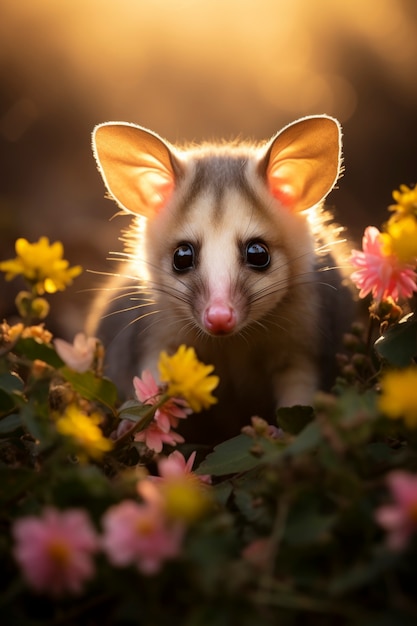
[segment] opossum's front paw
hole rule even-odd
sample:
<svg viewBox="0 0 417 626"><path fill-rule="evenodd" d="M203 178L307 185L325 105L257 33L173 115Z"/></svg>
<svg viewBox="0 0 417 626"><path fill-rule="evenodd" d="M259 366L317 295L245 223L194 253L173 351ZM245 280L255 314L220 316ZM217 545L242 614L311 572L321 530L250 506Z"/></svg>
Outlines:
<svg viewBox="0 0 417 626"><path fill-rule="evenodd" d="M276 387L277 391L277 408L284 407L288 407L298 405L308 406L312 404L315 395L318 389L318 378L316 368L311 367L307 368L294 368L283 373L278 377L278 383Z"/></svg>

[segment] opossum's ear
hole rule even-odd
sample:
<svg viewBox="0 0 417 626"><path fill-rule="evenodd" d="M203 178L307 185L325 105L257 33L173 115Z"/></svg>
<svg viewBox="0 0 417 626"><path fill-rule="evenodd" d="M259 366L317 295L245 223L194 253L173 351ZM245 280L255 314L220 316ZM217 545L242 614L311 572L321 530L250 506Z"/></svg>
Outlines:
<svg viewBox="0 0 417 626"><path fill-rule="evenodd" d="M151 217L165 205L171 196L175 186L174 160L169 145L156 134L141 127L125 123L106 123L98 126L94 129L92 140L93 150L99 169L109 194L115 199L120 207L134 214Z"/></svg>
<svg viewBox="0 0 417 626"><path fill-rule="evenodd" d="M333 118L326 116L315 116L304 118L293 123L286 127L275 136L268 145L266 154L261 161L261 170L266 178L268 187L273 196L283 205L294 211L300 211L311 207L321 202L334 186L341 172L341 130L339 122Z"/></svg>

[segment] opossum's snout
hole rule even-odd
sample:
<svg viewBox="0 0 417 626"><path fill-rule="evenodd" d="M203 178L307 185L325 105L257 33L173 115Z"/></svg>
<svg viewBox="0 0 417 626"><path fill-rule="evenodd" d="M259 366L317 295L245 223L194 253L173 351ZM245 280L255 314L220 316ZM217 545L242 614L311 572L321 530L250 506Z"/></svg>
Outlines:
<svg viewBox="0 0 417 626"><path fill-rule="evenodd" d="M205 330L212 335L225 335L233 333L236 329L238 316L232 305L219 301L214 301L209 304L204 311L202 320Z"/></svg>

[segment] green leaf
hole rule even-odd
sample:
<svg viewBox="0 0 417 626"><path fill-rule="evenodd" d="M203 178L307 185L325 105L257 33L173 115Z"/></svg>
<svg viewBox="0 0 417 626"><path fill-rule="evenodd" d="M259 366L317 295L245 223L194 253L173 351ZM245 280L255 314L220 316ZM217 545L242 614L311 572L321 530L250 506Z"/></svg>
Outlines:
<svg viewBox="0 0 417 626"><path fill-rule="evenodd" d="M304 429L307 424L311 422L314 417L314 412L313 408L309 406L297 405L298 406L286 407L282 407L277 410L276 416L278 425L286 432L290 434L297 435Z"/></svg>
<svg viewBox="0 0 417 626"><path fill-rule="evenodd" d="M55 437L55 432L50 419L48 408L45 404L34 401L22 407L21 412L21 417L23 425L37 442L38 442L39 450L46 448L52 443Z"/></svg>
<svg viewBox="0 0 417 626"><path fill-rule="evenodd" d="M359 392L354 389L348 389L338 398L337 405L338 410L337 419L347 426L356 423L358 415L360 415L367 418L370 422L377 413L377 405L378 393L373 389L369 389L364 392Z"/></svg>
<svg viewBox="0 0 417 626"><path fill-rule="evenodd" d="M57 369L63 365L63 362L58 355L53 347L47 344L39 342L32 338L20 338L18 341L14 349L16 353L24 356L31 361L38 359Z"/></svg>
<svg viewBox="0 0 417 626"><path fill-rule="evenodd" d="M265 523L270 518L267 514L265 506L261 505L250 491L245 488L235 488L233 502L243 516L249 523L258 525L261 524L264 526L269 525Z"/></svg>
<svg viewBox="0 0 417 626"><path fill-rule="evenodd" d="M17 374L9 372L5 372L7 373L0 374L0 389L8 393L20 392L23 390L24 384L21 378Z"/></svg>
<svg viewBox="0 0 417 626"><path fill-rule="evenodd" d="M283 456L296 456L312 450L316 448L322 440L322 434L318 425L315 421L308 424L301 432L283 451Z"/></svg>
<svg viewBox="0 0 417 626"><path fill-rule="evenodd" d="M123 404L119 411L119 417L122 419L127 419L133 422L138 422L144 417L148 415L152 409L151 405L145 405L139 404L137 401L131 400Z"/></svg>
<svg viewBox="0 0 417 626"><path fill-rule="evenodd" d="M16 405L15 399L14 399L13 395L6 392L0 389L0 415L6 415L15 409Z"/></svg>
<svg viewBox="0 0 417 626"><path fill-rule="evenodd" d="M15 409L17 402L17 395L21 395L23 388L23 381L16 375L13 373L7 372L0 375L0 415L6 415Z"/></svg>
<svg viewBox="0 0 417 626"><path fill-rule="evenodd" d="M213 452L207 456L195 472L201 474L207 474L219 476L248 471L258 466L269 462L281 454L281 449L276 442L262 438L255 439L246 435L242 434L224 442L215 447Z"/></svg>
<svg viewBox="0 0 417 626"><path fill-rule="evenodd" d="M109 409L114 410L114 406L117 401L117 389L113 382L105 378L97 377L93 372L89 371L82 373L77 372L67 367L62 367L60 370L61 375L67 380L80 395L86 399L99 402L108 407Z"/></svg>
<svg viewBox="0 0 417 626"><path fill-rule="evenodd" d="M215 447L213 452L206 457L197 470L197 474L208 474L219 476L249 471L254 468L289 456L295 456L316 448L322 439L322 433L316 422L310 422L292 442L288 445L281 441L258 437L253 438L243 434L226 441Z"/></svg>
<svg viewBox="0 0 417 626"><path fill-rule="evenodd" d="M22 427L22 422L20 414L13 413L4 418L0 420L0 436L7 435L17 430Z"/></svg>
<svg viewBox="0 0 417 626"><path fill-rule="evenodd" d="M405 367L411 364L414 358L417 354L417 318L415 313L411 313L403 318L399 323L389 328L374 344L375 349L380 356L391 364L397 367Z"/></svg>
<svg viewBox="0 0 417 626"><path fill-rule="evenodd" d="M200 465L196 471L199 474L207 474L220 476L249 470L255 467L259 464L259 458L254 457L250 452L254 445L254 439L246 435L239 435L224 442L215 447L213 452L207 456L205 460Z"/></svg>
<svg viewBox="0 0 417 626"><path fill-rule="evenodd" d="M219 483L213 487L215 498L218 503L222 506L226 506L227 502L231 495L233 490L233 486L229 480L226 480L220 483Z"/></svg>

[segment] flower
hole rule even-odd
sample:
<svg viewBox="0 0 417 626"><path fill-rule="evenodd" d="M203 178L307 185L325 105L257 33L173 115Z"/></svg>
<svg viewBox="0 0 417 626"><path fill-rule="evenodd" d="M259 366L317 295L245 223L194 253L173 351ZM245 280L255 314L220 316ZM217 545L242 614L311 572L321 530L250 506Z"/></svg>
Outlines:
<svg viewBox="0 0 417 626"><path fill-rule="evenodd" d="M97 341L96 337L88 337L83 333L80 332L75 335L73 345L62 339L58 338L53 341L57 353L67 366L81 374L91 368L94 358L96 349Z"/></svg>
<svg viewBox="0 0 417 626"><path fill-rule="evenodd" d="M173 430L164 431L157 423L153 421L144 429L138 432L136 432L134 437L135 441L142 442L151 450L158 453L161 452L164 444L174 446L178 443L184 443L184 438Z"/></svg>
<svg viewBox="0 0 417 626"><path fill-rule="evenodd" d="M160 404L156 410L152 420L148 426L135 434L135 441L141 441L145 443L148 448L158 453L161 452L164 443L173 446L184 441L183 437L170 428L177 426L179 419L186 418L191 411L186 405L184 399L168 398L164 401L161 391L155 379L149 370L142 371L142 377L134 377L133 383L137 399L145 405L154 406Z"/></svg>
<svg viewBox="0 0 417 626"><path fill-rule="evenodd" d="M181 345L175 354L170 356L165 352L161 353L158 365L161 379L168 384L167 393L172 396L179 396L185 399L194 412L199 412L203 409L207 409L211 405L217 402L216 398L212 396L211 392L216 388L219 382L219 377L209 375L214 369L214 365L205 365L197 359L194 348Z"/></svg>
<svg viewBox="0 0 417 626"><path fill-rule="evenodd" d="M399 260L402 263L415 265L417 257L417 219L412 215L407 215L399 219L394 217L390 219L386 227L387 232L382 234L386 252L388 254L395 255Z"/></svg>
<svg viewBox="0 0 417 626"><path fill-rule="evenodd" d="M166 515L167 519L187 524L191 524L199 520L206 512L210 507L212 503L212 499L209 486L201 481L199 477L192 473L185 474L160 477L152 477L141 480L138 484L137 488L139 493L145 501L159 508Z"/></svg>
<svg viewBox="0 0 417 626"><path fill-rule="evenodd" d="M158 469L160 476L165 478L181 476L192 473L192 469L196 455L196 451L192 452L187 461L186 461L184 456L178 451L176 450L167 457L160 458L158 462ZM211 479L210 475L197 475L198 479L203 482L210 484L211 483Z"/></svg>
<svg viewBox="0 0 417 626"><path fill-rule="evenodd" d="M24 339L29 338L35 339L38 343L42 343L49 344L52 338L52 334L48 330L44 328L44 324L29 326L25 327L23 323L20 322L8 327L8 341L14 341L20 338Z"/></svg>
<svg viewBox="0 0 417 626"><path fill-rule="evenodd" d="M241 432L253 438L259 437L263 437L273 439L282 439L284 436L284 431L280 428L268 423L267 421L262 418L258 416L251 416L251 425L244 426Z"/></svg>
<svg viewBox="0 0 417 626"><path fill-rule="evenodd" d="M261 571L266 569L271 559L271 553L273 549L272 539L268 537L261 537L254 540L248 545L247 545L242 552L242 558L256 568Z"/></svg>
<svg viewBox="0 0 417 626"><path fill-rule="evenodd" d="M17 239L15 246L16 258L0 262L0 270L6 273L6 280L10 280L19 275L27 279L34 287L39 295L46 293L54 293L59 290L64 290L83 269L79 266L69 267L68 261L63 258L63 246L60 241L50 244L48 237L40 237L38 242L32 244L23 238Z"/></svg>
<svg viewBox="0 0 417 626"><path fill-rule="evenodd" d="M180 476L191 473L196 454L193 450L187 462L183 455L178 451L175 451L167 457L159 458L158 465L158 469L160 476L164 477L175 476Z"/></svg>
<svg viewBox="0 0 417 626"><path fill-rule="evenodd" d="M405 369L388 371L381 379L381 394L379 398L379 408L383 414L392 419L404 419L405 423L411 428L417 427L417 367L413 366Z"/></svg>
<svg viewBox="0 0 417 626"><path fill-rule="evenodd" d="M208 486L203 484L199 477L191 473L180 476L171 476L157 483L159 489L164 503L164 509L168 517L177 520L190 524L195 522L201 518L209 509L212 502L211 493Z"/></svg>
<svg viewBox="0 0 417 626"><path fill-rule="evenodd" d="M110 450L113 445L111 441L104 436L98 425L102 422L102 416L98 413L86 414L82 411L74 404L70 404L62 415L57 419L56 424L57 431L61 434L72 438L86 455L96 459L101 458L102 454Z"/></svg>
<svg viewBox="0 0 417 626"><path fill-rule="evenodd" d="M164 432L168 432L171 427L177 427L179 419L187 418L191 411L186 405L185 401L180 398L170 398L161 406L157 409L154 418L160 429ZM144 370L141 378L134 376L133 383L136 396L139 401L147 405L154 405L161 401L161 392L155 379L149 370Z"/></svg>
<svg viewBox="0 0 417 626"><path fill-rule="evenodd" d="M35 297L35 293L24 290L18 293L15 299L16 308L20 316L25 319L31 320L34 318L41 319L45 319L49 313L50 307L48 301L42 297Z"/></svg>
<svg viewBox="0 0 417 626"><path fill-rule="evenodd" d="M397 204L389 205L389 210L394 211L402 215L407 214L413 214L417 216L417 185L412 189L405 185L400 185L400 189L393 191L392 195Z"/></svg>
<svg viewBox="0 0 417 626"><path fill-rule="evenodd" d="M183 536L183 527L177 524L173 525L168 522L160 508L149 502L137 503L132 500L126 500L110 508L103 517L104 534L102 544L109 560L114 566L123 567L133 564L143 573L150 575L158 572L165 560L173 558L180 554Z"/></svg>
<svg viewBox="0 0 417 626"><path fill-rule="evenodd" d="M138 491L144 500L160 508L169 519L177 520L188 524L197 521L210 507L212 500L208 485L212 481L209 475L198 476L192 472L192 467L196 453L192 453L187 462L181 452L175 451L166 458L161 458L158 462L159 477L153 477L142 480L138 483Z"/></svg>
<svg viewBox="0 0 417 626"><path fill-rule="evenodd" d="M409 298L417 289L416 280L417 276L411 265L401 263L397 256L393 254L386 254L382 234L377 228L369 226L365 229L363 240L363 252L354 250L351 254L351 263L358 269L351 275L351 279L360 290L359 297L363 298L370 293L376 301L392 297L395 301L401 298Z"/></svg>
<svg viewBox="0 0 417 626"><path fill-rule="evenodd" d="M54 508L46 508L41 517L27 516L16 520L12 528L12 533L16 542L13 553L28 584L36 591L49 593L56 596L68 592L76 594L82 592L84 583L94 575L94 564L91 556L98 548L98 539L87 515L83 510L71 509L60 512Z"/></svg>
<svg viewBox="0 0 417 626"><path fill-rule="evenodd" d="M388 532L387 543L392 550L402 550L407 546L410 539L417 529L417 476L405 471L398 470L390 473L387 478L387 482L393 499L393 503L382 506L376 511L375 515L376 521Z"/></svg>

